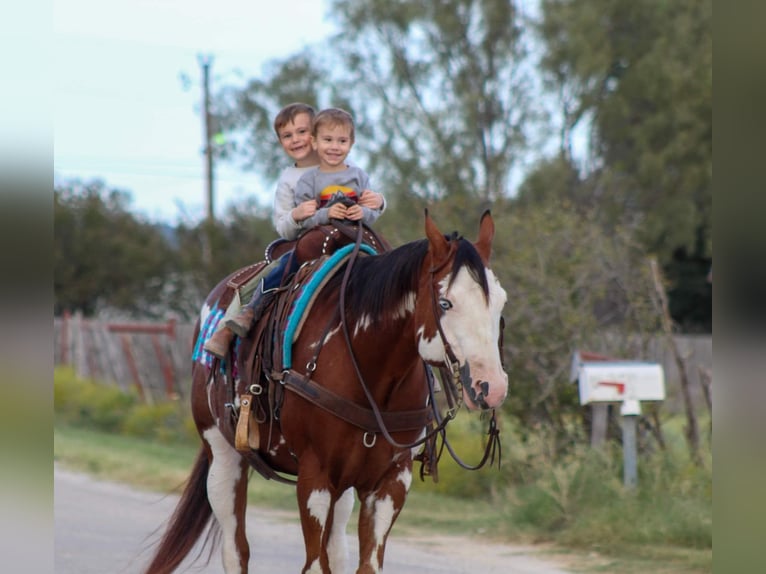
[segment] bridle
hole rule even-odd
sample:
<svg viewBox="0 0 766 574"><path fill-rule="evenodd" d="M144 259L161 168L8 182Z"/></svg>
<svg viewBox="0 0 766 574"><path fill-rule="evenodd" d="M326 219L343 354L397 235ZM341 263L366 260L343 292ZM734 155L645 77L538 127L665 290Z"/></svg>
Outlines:
<svg viewBox="0 0 766 574"><path fill-rule="evenodd" d="M483 467L487 461L494 462L496 450L498 455L498 465L500 457L500 442L494 409L490 420L489 439L482 459L476 467L465 464L456 454L446 439L446 428L449 422L455 418L463 403L462 375L459 361L451 347L442 327L438 303L438 285L435 277L443 268L453 260L459 240L453 237L449 241L449 250L445 257L429 269L432 309L437 330L445 352L444 367L440 367L448 408L446 415L442 416L438 411L435 398L435 378L424 363L429 392L429 401L436 423L423 437L410 443L401 444L393 438L383 420L383 415L362 374L354 353L345 313L345 295L351 270L360 250L362 235L362 226L360 225L352 252L341 283L339 307L340 311L340 321L350 358L363 391L378 424L381 433L389 444L396 448L409 449L428 443L427 448L431 453L430 469L427 473L436 472L436 465L445 444L453 459L463 468L474 470ZM436 449L435 443L438 435L443 437L442 449ZM365 446L371 447L375 443L368 444L365 438Z"/></svg>

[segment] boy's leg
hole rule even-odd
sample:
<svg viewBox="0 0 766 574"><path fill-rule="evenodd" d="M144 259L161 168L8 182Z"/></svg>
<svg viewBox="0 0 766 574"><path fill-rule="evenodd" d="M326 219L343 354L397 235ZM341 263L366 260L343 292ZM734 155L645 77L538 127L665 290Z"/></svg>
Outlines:
<svg viewBox="0 0 766 574"><path fill-rule="evenodd" d="M247 336L254 322L271 299L282 281L286 269L290 264L290 268L287 274L294 272L295 258L290 250L276 261L277 265L265 276L253 295L249 303L243 307L238 315L226 321L226 327L242 338Z"/></svg>
<svg viewBox="0 0 766 574"><path fill-rule="evenodd" d="M205 343L203 349L220 358L224 358L229 349L235 333L226 324L242 312L240 294L242 295L242 299L248 299L247 295L252 292L259 290L264 278L276 268L280 266L280 259L272 262L261 270L254 278L240 288L239 293L236 293L226 310L225 314L219 322L214 333ZM255 289L251 286L256 285ZM251 297L255 297L254 293Z"/></svg>

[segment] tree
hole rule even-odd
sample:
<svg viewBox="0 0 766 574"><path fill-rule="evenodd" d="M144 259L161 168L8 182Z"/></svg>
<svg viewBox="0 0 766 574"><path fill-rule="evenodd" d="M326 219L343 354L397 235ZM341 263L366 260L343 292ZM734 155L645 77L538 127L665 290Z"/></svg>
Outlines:
<svg viewBox="0 0 766 574"><path fill-rule="evenodd" d="M341 20L342 37L338 39L343 61L346 65L357 114L364 118L369 134L363 145L368 150L372 168L378 168L393 188L435 199L462 195L488 203L509 193L509 173L526 144L535 118L530 102L531 79L525 68L527 56L521 17L514 2L506 0L450 0L438 3L413 0L392 3L381 0L336 0L332 5Z"/></svg>
<svg viewBox="0 0 766 574"><path fill-rule="evenodd" d="M203 238L208 222L204 221L196 224L180 224L176 229L179 247L179 265L198 293L198 305L202 303L205 296L221 280L238 269L263 259L266 246L277 237L269 216L261 211L255 200L251 199L239 205L231 205L221 219L215 222L210 234L211 240L212 263L207 266L203 260L202 252Z"/></svg>
<svg viewBox="0 0 766 574"><path fill-rule="evenodd" d="M694 0L687 2L608 0L542 0L543 16L539 29L546 49L542 62L549 85L558 93L563 119L561 151L571 158L572 134L579 124L588 123L591 136L589 166L578 192L578 205L600 209L602 223L608 229L625 222L637 227L645 250L657 256L673 286L670 294L673 317L685 330L710 332L712 328L712 291L706 280L712 257L712 0Z"/></svg>
<svg viewBox="0 0 766 574"><path fill-rule="evenodd" d="M130 313L147 314L146 302L156 299L164 280L173 270L174 257L170 246L160 227L139 220L128 211L129 195L124 191L108 188L103 181L95 180L85 183L73 181L56 186L54 190L54 312L59 313L65 310L80 310L87 315L93 315L98 309L109 307Z"/></svg>
<svg viewBox="0 0 766 574"><path fill-rule="evenodd" d="M656 253L667 264L679 248L697 256L711 257L712 241L712 0L694 0L687 2L608 0L543 0L540 32L546 49L542 64L550 84L558 91L565 120L564 138L569 138L579 121L592 121L591 151L594 168L589 185L592 205L598 204L607 222L621 221L625 213L640 223L642 238L648 251ZM560 147L570 149L570 141Z"/></svg>
<svg viewBox="0 0 766 574"><path fill-rule="evenodd" d="M577 386L570 382L571 356L576 349L591 350L614 356L646 357L648 342L660 330L660 318L652 303L653 291L650 268L630 229L621 228L612 233L605 233L594 212L582 214L565 203L515 204L496 211L496 235L493 245L493 267L509 295L504 314L506 327L504 335L507 371L513 387L504 409L521 422L524 429L531 430L544 426L557 436L561 449L571 444L583 430L577 422L584 412L577 395Z"/></svg>

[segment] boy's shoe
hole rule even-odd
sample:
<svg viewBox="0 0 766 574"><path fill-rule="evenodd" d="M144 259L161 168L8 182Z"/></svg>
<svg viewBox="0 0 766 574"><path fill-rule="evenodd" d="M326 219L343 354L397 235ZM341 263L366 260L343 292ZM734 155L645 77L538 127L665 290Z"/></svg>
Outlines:
<svg viewBox="0 0 766 574"><path fill-rule="evenodd" d="M236 335L243 338L247 336L253 324L255 315L254 310L249 304L248 306L243 307L235 317L226 321L225 326Z"/></svg>
<svg viewBox="0 0 766 574"><path fill-rule="evenodd" d="M203 347L204 350L221 359L225 359L235 333L227 327L223 327L215 332L205 343Z"/></svg>

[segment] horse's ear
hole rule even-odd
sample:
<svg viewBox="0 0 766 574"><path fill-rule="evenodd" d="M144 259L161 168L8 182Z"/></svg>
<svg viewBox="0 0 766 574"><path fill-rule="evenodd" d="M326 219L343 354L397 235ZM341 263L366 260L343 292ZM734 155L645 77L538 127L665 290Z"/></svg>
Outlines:
<svg viewBox="0 0 766 574"><path fill-rule="evenodd" d="M429 240L430 250L434 261L440 261L447 256L449 249L449 244L442 232L438 229L428 213L427 207L425 210L425 226L426 236Z"/></svg>
<svg viewBox="0 0 766 574"><path fill-rule="evenodd" d="M493 220L491 216L490 210L486 210L481 217L480 223L479 236L475 246L481 257L485 265L487 265L489 261L491 253L491 246L495 231L495 228Z"/></svg>

